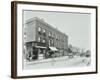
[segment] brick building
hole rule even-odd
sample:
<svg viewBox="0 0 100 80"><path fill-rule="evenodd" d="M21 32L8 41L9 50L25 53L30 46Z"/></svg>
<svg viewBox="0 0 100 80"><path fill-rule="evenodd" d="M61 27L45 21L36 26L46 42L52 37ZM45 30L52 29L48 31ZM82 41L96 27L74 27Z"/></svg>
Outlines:
<svg viewBox="0 0 100 80"><path fill-rule="evenodd" d="M67 55L68 43L68 36L52 26L46 22L42 19L40 19L36 17L33 17L35 18L28 19L25 24L25 26L23 30L24 40L23 38L24 42L24 51L25 55L28 55L28 57L32 57L33 59L37 59L41 58L38 56L42 55L44 57L42 58L47 58L52 57L52 54L55 54L55 57Z"/></svg>

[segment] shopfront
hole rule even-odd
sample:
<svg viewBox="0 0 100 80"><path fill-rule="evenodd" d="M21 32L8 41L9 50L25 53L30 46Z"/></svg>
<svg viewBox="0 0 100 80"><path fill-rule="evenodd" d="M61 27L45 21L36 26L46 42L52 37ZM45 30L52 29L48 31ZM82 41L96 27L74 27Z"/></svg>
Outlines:
<svg viewBox="0 0 100 80"><path fill-rule="evenodd" d="M59 51L58 53L59 50L55 47L48 46L50 47L39 46L35 43L27 43L26 46L26 51L25 49L26 53L25 51L26 55L26 59L31 61L38 60L46 59L54 57L58 57L59 55Z"/></svg>

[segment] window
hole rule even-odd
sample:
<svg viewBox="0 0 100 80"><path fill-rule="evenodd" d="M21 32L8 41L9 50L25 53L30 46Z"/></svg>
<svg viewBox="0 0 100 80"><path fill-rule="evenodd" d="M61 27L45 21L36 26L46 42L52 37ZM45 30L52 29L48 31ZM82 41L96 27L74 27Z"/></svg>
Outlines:
<svg viewBox="0 0 100 80"><path fill-rule="evenodd" d="M42 41L41 40L40 36L39 38L38 36L38 42Z"/></svg>
<svg viewBox="0 0 100 80"><path fill-rule="evenodd" d="M54 42L53 39L52 41L51 39L53 45Z"/></svg>
<svg viewBox="0 0 100 80"><path fill-rule="evenodd" d="M41 32L42 30L42 28L40 27L38 27L38 31Z"/></svg>
<svg viewBox="0 0 100 80"><path fill-rule="evenodd" d="M51 32L49 32L49 38L51 36Z"/></svg>
<svg viewBox="0 0 100 80"><path fill-rule="evenodd" d="M46 36L46 29L43 29L43 35Z"/></svg>
<svg viewBox="0 0 100 80"><path fill-rule="evenodd" d="M47 30L43 29L43 33L47 32L45 31Z"/></svg>
<svg viewBox="0 0 100 80"><path fill-rule="evenodd" d="M59 41L59 37L58 35L58 39Z"/></svg>
<svg viewBox="0 0 100 80"><path fill-rule="evenodd" d="M58 36L58 40L60 40L60 36Z"/></svg>
<svg viewBox="0 0 100 80"><path fill-rule="evenodd" d="M58 41L58 36L56 34L56 38Z"/></svg>
<svg viewBox="0 0 100 80"><path fill-rule="evenodd" d="M62 41L62 37L60 37L60 41Z"/></svg>
<svg viewBox="0 0 100 80"><path fill-rule="evenodd" d="M61 41L64 42L64 39Z"/></svg>
<svg viewBox="0 0 100 80"><path fill-rule="evenodd" d="M43 39L43 43L47 42L45 41L47 40Z"/></svg>
<svg viewBox="0 0 100 80"><path fill-rule="evenodd" d="M54 35L52 32L52 37L53 39Z"/></svg>
<svg viewBox="0 0 100 80"><path fill-rule="evenodd" d="M56 46L58 46L58 42L56 42Z"/></svg>
<svg viewBox="0 0 100 80"><path fill-rule="evenodd" d="M26 31L24 31L24 35L26 35Z"/></svg>
<svg viewBox="0 0 100 80"><path fill-rule="evenodd" d="M51 42L49 39L49 47Z"/></svg>
<svg viewBox="0 0 100 80"><path fill-rule="evenodd" d="M38 33L41 35L42 28L40 27L38 27Z"/></svg>
<svg viewBox="0 0 100 80"><path fill-rule="evenodd" d="M54 40L52 40L52 44L54 47Z"/></svg>
<svg viewBox="0 0 100 80"><path fill-rule="evenodd" d="M55 38L55 34L53 34L53 38Z"/></svg>
<svg viewBox="0 0 100 80"><path fill-rule="evenodd" d="M24 40L26 40L27 36L25 34L24 36Z"/></svg>

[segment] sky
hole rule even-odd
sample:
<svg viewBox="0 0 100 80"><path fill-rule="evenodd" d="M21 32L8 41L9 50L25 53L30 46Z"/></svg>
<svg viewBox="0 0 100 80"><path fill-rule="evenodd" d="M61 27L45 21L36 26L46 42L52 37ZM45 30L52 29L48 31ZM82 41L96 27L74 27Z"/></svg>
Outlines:
<svg viewBox="0 0 100 80"><path fill-rule="evenodd" d="M68 44L72 44L70 45L83 49L90 49L91 47L90 42L91 44L91 23L90 25L91 16L90 18L91 14L81 13L76 13L60 12L43 11L39 11L29 10L31 11L27 10L25 10L23 11L24 17L23 15L24 21L25 22L27 20L31 18L37 17L41 19L44 19L44 21L51 25L51 26L56 28L60 31L66 34L67 36L68 34Z"/></svg>

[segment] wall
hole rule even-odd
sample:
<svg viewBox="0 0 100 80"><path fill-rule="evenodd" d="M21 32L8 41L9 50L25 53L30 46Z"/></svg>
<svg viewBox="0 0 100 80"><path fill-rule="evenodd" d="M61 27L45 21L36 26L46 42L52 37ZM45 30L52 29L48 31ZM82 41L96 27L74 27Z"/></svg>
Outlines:
<svg viewBox="0 0 100 80"><path fill-rule="evenodd" d="M10 61L11 57L11 10L10 12L11 8L10 9L11 5L11 3L10 5L11 0L0 0L0 80L14 80L10 78L10 72L11 68L10 70L11 66L10 67L11 63L11 59ZM38 78L34 78L34 79L35 80L41 80L39 79L44 80L100 80L100 70L99 68L99 72L98 74L82 75L68 76L52 77ZM63 3L72 4L76 4L91 5L98 5L100 7L99 5L100 1L98 0L30 0L33 1L50 2ZM100 37L98 38L99 40L97 41L100 41ZM98 57L100 57L100 54L98 54ZM100 67L100 64L98 64L98 67ZM32 79L28 79L30 80L33 80L33 77ZM100 45L100 42L97 43ZM100 34L100 30L98 33ZM97 17L100 18L100 16ZM98 60L99 62L100 60L100 59ZM100 8L98 9L100 10ZM100 11L98 12L100 13ZM23 78L22 80L24 80Z"/></svg>
<svg viewBox="0 0 100 80"><path fill-rule="evenodd" d="M23 29L23 33L27 32L26 33L26 40L25 38L26 42L31 42L36 40L36 29L35 24L36 26L35 22L31 22L33 21L30 22L25 24L25 28Z"/></svg>

